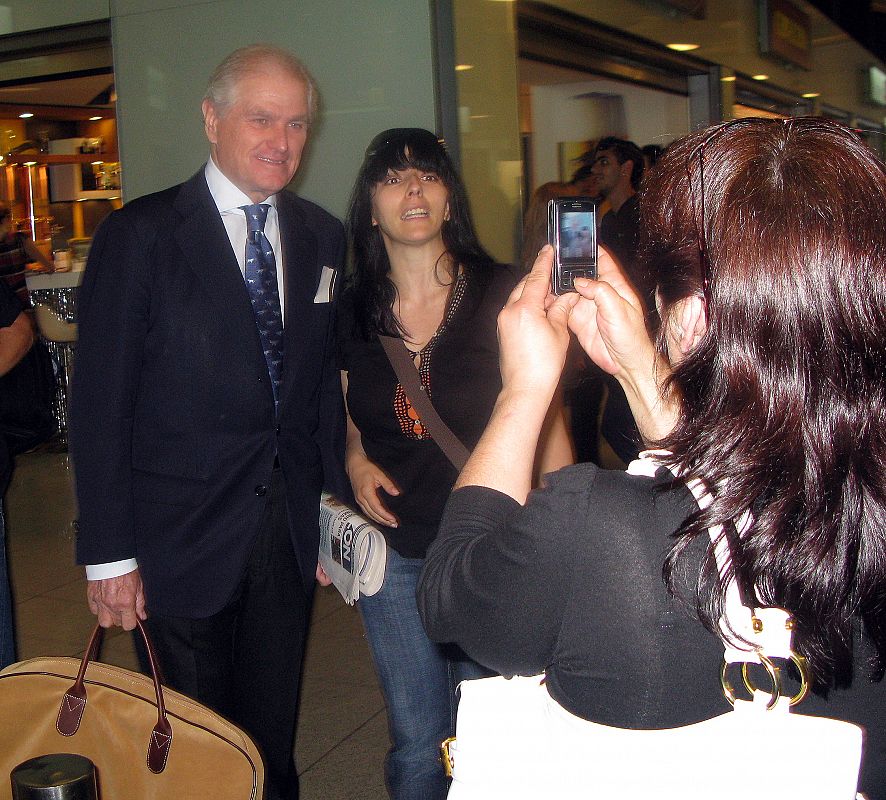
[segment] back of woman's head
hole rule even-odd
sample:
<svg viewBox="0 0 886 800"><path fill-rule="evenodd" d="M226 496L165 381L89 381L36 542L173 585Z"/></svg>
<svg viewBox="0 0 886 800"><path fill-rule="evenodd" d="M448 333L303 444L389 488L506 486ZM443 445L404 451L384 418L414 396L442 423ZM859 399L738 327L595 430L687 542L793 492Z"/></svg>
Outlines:
<svg viewBox="0 0 886 800"><path fill-rule="evenodd" d="M441 232L446 252L455 267L461 266L466 272L481 271L492 264L492 260L479 243L473 226L465 187L447 152L443 141L429 131L417 128L397 128L384 131L376 136L368 147L351 196L346 225L351 252L351 283L354 288L355 308L358 326L366 337L380 332L390 335L400 335L402 331L390 311L396 290L388 277L390 264L379 227L373 225L372 201L377 186L391 170L400 171L412 168L437 175L448 191L449 219L444 222Z"/></svg>
<svg viewBox="0 0 886 800"><path fill-rule="evenodd" d="M797 645L810 658L817 680L825 685L847 681L851 673L851 619L862 617L880 655L880 671L886 654L886 373L886 168L853 132L825 119L797 118L785 120L742 120L692 134L668 149L646 184L642 204L646 235L645 264L657 277L663 315L679 299L693 295L704 297L709 326L694 350L675 368L671 384L684 402L678 427L664 442L677 461L718 491L713 508L683 526L669 569L688 540L712 523L734 519L747 507L755 511L755 523L735 556L736 568L760 592L762 602L787 607L798 620ZM715 620L721 595L715 590L708 621Z"/></svg>

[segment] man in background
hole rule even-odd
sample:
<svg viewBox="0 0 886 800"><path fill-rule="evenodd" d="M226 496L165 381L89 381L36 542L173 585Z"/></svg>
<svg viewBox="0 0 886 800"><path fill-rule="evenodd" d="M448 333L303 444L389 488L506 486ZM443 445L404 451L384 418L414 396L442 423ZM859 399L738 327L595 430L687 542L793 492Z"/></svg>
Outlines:
<svg viewBox="0 0 886 800"><path fill-rule="evenodd" d="M639 241L640 219L639 197L637 193L643 173L644 163L642 153L633 142L613 137L604 137L598 144L592 164L592 171L597 180L597 190L599 195L608 202L610 207L599 222L599 241L615 255L647 302L655 289L640 273L636 260Z"/></svg>
<svg viewBox="0 0 886 800"><path fill-rule="evenodd" d="M304 66L286 50L257 44L231 53L212 74L201 108L211 157L186 183L131 202L107 218L95 238L79 299L80 328L72 400L70 434L80 514L76 558L87 567L89 605L101 625L131 628L144 619L168 685L203 702L242 726L263 750L269 799L297 798L298 784L292 756L300 673L315 581L319 540L318 513L321 488L348 492L343 468L344 416L338 373L333 356L333 291L345 248L341 224L317 206L284 190L297 171L317 106L317 88Z"/></svg>
<svg viewBox="0 0 886 800"><path fill-rule="evenodd" d="M618 260L647 305L647 312L654 313L654 300L655 284L640 268L637 259L640 225L639 189L644 167L642 151L632 142L614 137L604 137L597 145L592 164L592 173L597 179L597 192L611 206L599 222L598 242L606 247ZM611 375L605 377L608 394L601 422L601 432L620 459L626 463L636 458L641 448L641 440L623 389Z"/></svg>
<svg viewBox="0 0 886 800"><path fill-rule="evenodd" d="M31 303L25 280L27 263L38 262L42 269L48 272L54 272L54 264L31 240L25 233L14 229L11 210L8 206L0 204L0 276L17 296L23 308L31 308Z"/></svg>

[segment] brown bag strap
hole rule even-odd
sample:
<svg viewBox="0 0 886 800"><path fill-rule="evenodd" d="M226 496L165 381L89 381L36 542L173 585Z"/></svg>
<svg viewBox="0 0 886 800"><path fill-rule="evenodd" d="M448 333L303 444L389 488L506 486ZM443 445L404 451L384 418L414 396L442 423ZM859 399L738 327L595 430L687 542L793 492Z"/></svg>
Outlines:
<svg viewBox="0 0 886 800"><path fill-rule="evenodd" d="M424 387L421 383L419 375L407 351L402 339L379 334L378 337L401 385L419 414L422 422L437 444L457 470L461 471L470 455L469 451L444 422L436 411Z"/></svg>
<svg viewBox="0 0 886 800"><path fill-rule="evenodd" d="M157 661L155 653L147 632L141 621L137 619L137 627L143 638L151 670L155 691L158 720L151 733L148 741L146 762L149 770L154 773L160 773L165 769L173 736L172 728L167 717ZM76 681L63 695L56 723L57 730L63 736L74 736L78 730L87 707L88 700L85 676L89 662L96 659L104 630L97 624L82 658Z"/></svg>

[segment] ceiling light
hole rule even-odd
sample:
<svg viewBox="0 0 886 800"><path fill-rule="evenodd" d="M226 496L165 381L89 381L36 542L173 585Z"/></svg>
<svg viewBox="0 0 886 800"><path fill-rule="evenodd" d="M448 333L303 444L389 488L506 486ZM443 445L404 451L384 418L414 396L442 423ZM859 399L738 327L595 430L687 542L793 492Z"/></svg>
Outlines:
<svg viewBox="0 0 886 800"><path fill-rule="evenodd" d="M752 79L758 81L764 81L769 79L769 76L765 74L758 74L752 76Z"/></svg>
<svg viewBox="0 0 886 800"><path fill-rule="evenodd" d="M23 165L27 167L35 166L38 163L35 161L26 161L28 162L23 162Z"/></svg>
<svg viewBox="0 0 886 800"><path fill-rule="evenodd" d="M820 96L820 93L816 92L808 92L802 94L802 97L808 99L812 99Z"/></svg>
<svg viewBox="0 0 886 800"><path fill-rule="evenodd" d="M699 44L689 43L671 43L666 45L670 49L680 52L685 52L695 50L701 46Z"/></svg>
<svg viewBox="0 0 886 800"><path fill-rule="evenodd" d="M89 121L98 121L104 118L101 116L93 116L89 118Z"/></svg>
<svg viewBox="0 0 886 800"><path fill-rule="evenodd" d="M19 118L24 119L32 118L35 115L31 112L24 112L20 114L19 113Z"/></svg>
<svg viewBox="0 0 886 800"><path fill-rule="evenodd" d="M455 66L455 70L458 71L465 71L470 70L474 68L474 66L469 64L460 64Z"/></svg>
<svg viewBox="0 0 886 800"><path fill-rule="evenodd" d="M104 162L100 160L96 161L91 162L91 165L102 165Z"/></svg>
<svg viewBox="0 0 886 800"><path fill-rule="evenodd" d="M725 76L721 78L721 82L735 82L736 80L736 76L732 75L734 76Z"/></svg>

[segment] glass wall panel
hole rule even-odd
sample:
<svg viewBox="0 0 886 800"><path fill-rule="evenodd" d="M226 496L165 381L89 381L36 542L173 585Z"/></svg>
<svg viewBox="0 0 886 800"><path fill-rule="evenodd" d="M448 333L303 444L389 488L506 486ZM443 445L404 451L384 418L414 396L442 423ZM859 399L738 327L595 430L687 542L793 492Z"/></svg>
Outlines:
<svg viewBox="0 0 886 800"><path fill-rule="evenodd" d="M495 258L504 262L515 262L519 252L522 169L518 115L517 45L513 4L509 2L478 2L474 0L456 0L453 4L462 170L469 192L475 222L482 242Z"/></svg>

